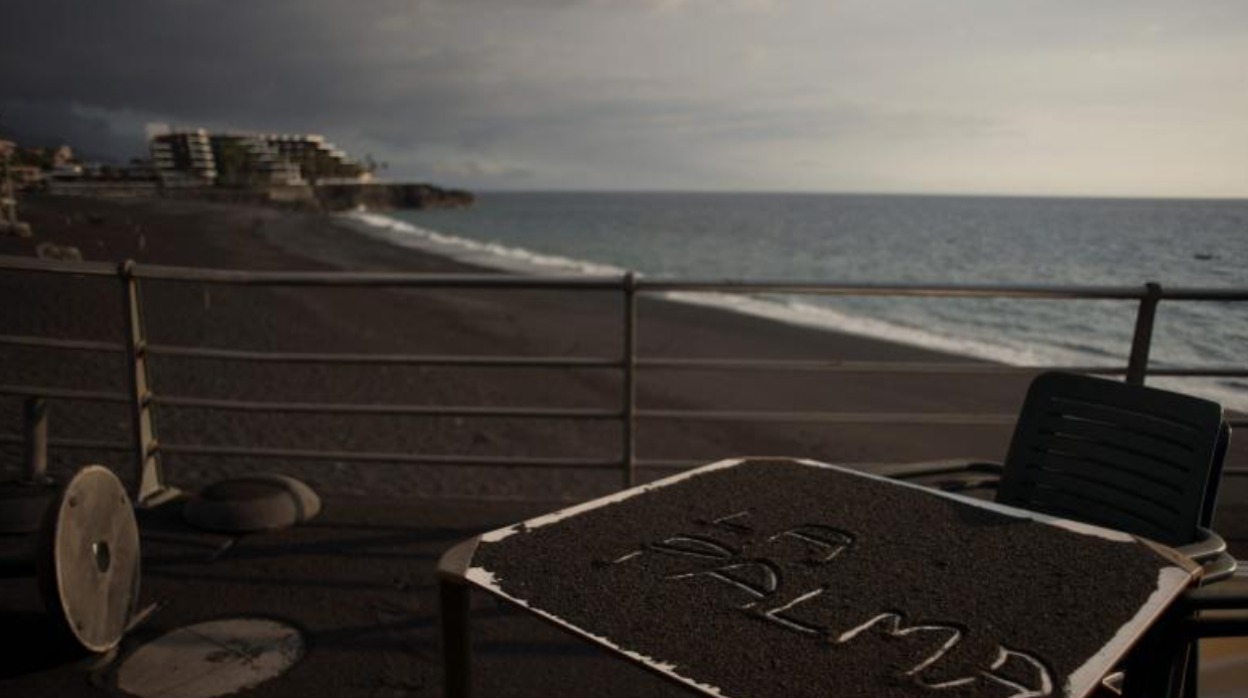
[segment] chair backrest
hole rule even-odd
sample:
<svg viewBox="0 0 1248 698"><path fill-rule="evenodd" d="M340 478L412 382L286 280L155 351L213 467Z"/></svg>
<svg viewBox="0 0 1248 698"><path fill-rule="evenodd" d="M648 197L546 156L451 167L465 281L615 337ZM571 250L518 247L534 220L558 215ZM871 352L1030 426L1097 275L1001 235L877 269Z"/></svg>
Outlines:
<svg viewBox="0 0 1248 698"><path fill-rule="evenodd" d="M1064 373L1045 373L1035 379L1029 390L1012 439L997 497L998 502L1129 532L1174 546L1195 541L1198 526L1210 526L1229 433L1220 404L1172 392L1109 380Z"/></svg>

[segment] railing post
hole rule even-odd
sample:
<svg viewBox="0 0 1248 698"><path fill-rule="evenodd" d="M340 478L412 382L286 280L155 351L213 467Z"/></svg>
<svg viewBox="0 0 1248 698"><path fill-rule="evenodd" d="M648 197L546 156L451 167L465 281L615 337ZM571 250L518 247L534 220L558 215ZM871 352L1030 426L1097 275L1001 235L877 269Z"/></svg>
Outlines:
<svg viewBox="0 0 1248 698"><path fill-rule="evenodd" d="M1127 384L1144 385L1147 372L1156 310L1162 295L1162 286L1155 282L1148 282L1145 286L1145 294L1141 299L1137 315L1126 378Z"/></svg>
<svg viewBox="0 0 1248 698"><path fill-rule="evenodd" d="M135 487L134 501L140 506L153 506L169 499L178 491L165 485L161 467L148 369L146 334L139 283L134 273L134 260L127 260L119 266L119 277L122 285L126 351L129 377L132 435L134 447Z"/></svg>
<svg viewBox="0 0 1248 698"><path fill-rule="evenodd" d="M636 280L634 272L628 272L623 279L624 305L623 370L623 422L622 426L624 477L625 488L636 486L635 449L636 373L636 329L637 317L636 294Z"/></svg>
<svg viewBox="0 0 1248 698"><path fill-rule="evenodd" d="M48 442L47 413L47 403L42 398L30 397L24 401L24 450L25 480L30 483L41 483L46 482Z"/></svg>

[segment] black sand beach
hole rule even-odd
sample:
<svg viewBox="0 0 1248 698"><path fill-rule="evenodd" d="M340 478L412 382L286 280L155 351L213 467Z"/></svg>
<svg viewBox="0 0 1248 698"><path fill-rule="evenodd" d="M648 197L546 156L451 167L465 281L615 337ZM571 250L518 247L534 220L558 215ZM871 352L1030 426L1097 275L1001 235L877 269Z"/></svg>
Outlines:
<svg viewBox="0 0 1248 698"><path fill-rule="evenodd" d="M332 352L617 357L622 347L621 300L615 292L410 290L237 287L147 281L144 290L150 343L221 348ZM1018 374L952 374L681 371L649 369L639 373L637 405L642 409L819 410L883 414L878 423L844 425L641 420L636 451L640 459L692 459L704 462L746 454L805 457L840 463L896 462L957 457L1002 458L1011 426L922 426L890 423L886 415L900 413L1016 414L1030 376ZM87 260L255 270L392 270L426 272L489 272L362 235L344 219L255 208L181 201L127 202L27 197L22 214L35 225L35 240L0 239L0 254L30 254L40 240L75 245ZM610 370L260 364L156 356L152 364L154 390L161 395L345 403L619 408L621 376ZM622 437L618 423L504 418L448 418L249 413L162 407L157 424L162 443L411 453L616 458ZM169 455L164 468L173 484L192 488L222 474L259 468L290 472L328 490L358 494L437 495L582 499L620 486L618 471L513 469L229 459ZM701 357L924 361L971 361L964 358L862 337L798 327L734 313L643 297L639 305L638 347L641 358ZM121 314L116 282L11 273L0 278L3 333L114 341L121 336ZM122 357L0 347L0 384L123 389ZM60 403L52 405L52 437L126 439L126 410L111 406ZM56 453L61 464L92 458L126 469L125 453ZM0 400L0 431L20 431L20 401ZM1235 440L1228 464L1248 462L1248 442ZM6 467L16 462L17 447L6 445ZM667 472L646 469L643 480Z"/></svg>
<svg viewBox="0 0 1248 698"><path fill-rule="evenodd" d="M461 353L617 357L622 340L620 296L613 293L230 288L150 282L144 288L151 343L298 351ZM23 209L42 239L77 245L86 259L238 269L332 269L428 271L484 271L356 234L335 218L186 202L138 203L32 200ZM618 406L618 376L609 371L300 366L157 358L153 363L153 388L161 394L338 402L468 405ZM162 407L158 424L163 442L370 451L612 457L618 450L618 425L506 419L468 420L214 413ZM1024 376L995 377L685 372L653 370L640 374L638 405L644 408L712 407L726 409L1014 413L1028 379ZM991 458L1004 452L1009 428L785 425L644 422L639 428L638 457L712 459L745 453L818 457L839 462L892 461L971 455ZM720 311L645 298L640 305L639 346L641 357L828 358L851 360L952 360L958 358L878 341L801 328ZM102 340L120 337L120 315L114 283L9 275L5 280L4 332ZM498 473L381 466L386 475L363 476L387 491L505 496L520 493L579 497L609 489L620 481L615 473L524 473L519 478L498 478ZM7 349L2 383L119 388L124 375L117 363L75 354ZM56 436L117 439L124 415L103 417L94 409L56 405L52 424ZM192 485L222 468L252 468L246 461L214 462L170 456L170 477ZM372 489L331 463L300 472L333 489ZM19 255L30 243L5 240L0 252ZM18 414L11 403L0 421L17 426Z"/></svg>

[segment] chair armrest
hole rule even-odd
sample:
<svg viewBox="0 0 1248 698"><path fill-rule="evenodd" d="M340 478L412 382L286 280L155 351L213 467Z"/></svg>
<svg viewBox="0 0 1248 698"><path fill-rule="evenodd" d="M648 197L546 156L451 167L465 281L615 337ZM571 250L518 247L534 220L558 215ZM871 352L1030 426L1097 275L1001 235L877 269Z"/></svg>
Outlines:
<svg viewBox="0 0 1248 698"><path fill-rule="evenodd" d="M1187 591L1179 599L1180 610L1189 615L1180 621L1181 631L1190 638L1225 637L1248 637L1248 570L1237 570L1226 576L1220 581Z"/></svg>
<svg viewBox="0 0 1248 698"><path fill-rule="evenodd" d="M1187 610L1248 610L1248 571L1239 571L1223 583L1217 583L1189 590L1182 595L1181 602Z"/></svg>
<svg viewBox="0 0 1248 698"><path fill-rule="evenodd" d="M1200 526L1197 530L1197 540L1192 543L1176 547L1177 551L1203 565L1207 562L1225 554L1227 549L1225 541L1216 532ZM1206 570L1206 574L1210 574L1211 570ZM1232 565L1231 571L1235 570Z"/></svg>
<svg viewBox="0 0 1248 698"><path fill-rule="evenodd" d="M1199 587L1207 587L1230 579L1238 571L1239 563L1230 553L1222 552L1211 560L1201 562L1203 574L1198 583Z"/></svg>

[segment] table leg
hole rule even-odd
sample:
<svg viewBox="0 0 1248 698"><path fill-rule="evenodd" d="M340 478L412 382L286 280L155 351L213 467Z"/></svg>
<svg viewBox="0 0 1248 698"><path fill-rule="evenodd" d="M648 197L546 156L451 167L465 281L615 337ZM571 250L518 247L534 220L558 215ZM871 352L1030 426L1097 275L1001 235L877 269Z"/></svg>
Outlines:
<svg viewBox="0 0 1248 698"><path fill-rule="evenodd" d="M467 585L444 578L439 583L441 637L446 698L471 698L471 645L469 628L470 590Z"/></svg>
<svg viewBox="0 0 1248 698"><path fill-rule="evenodd" d="M1169 698L1181 698L1184 694L1184 680L1187 676L1188 644L1176 636L1177 629L1173 618L1164 618L1148 631L1131 651L1125 663L1125 678L1122 694L1123 698L1142 698L1146 696L1165 696Z"/></svg>

